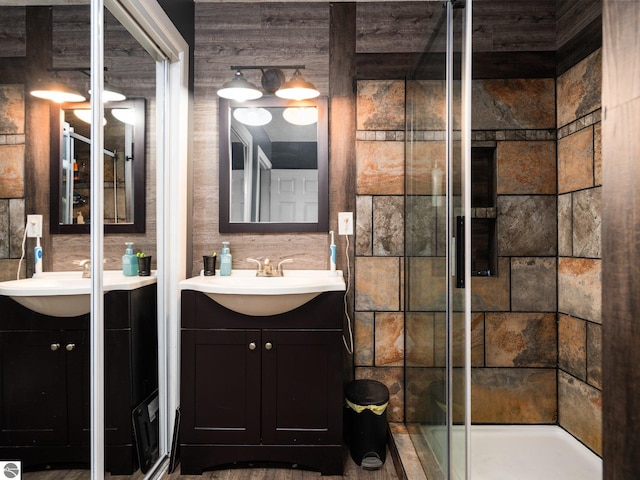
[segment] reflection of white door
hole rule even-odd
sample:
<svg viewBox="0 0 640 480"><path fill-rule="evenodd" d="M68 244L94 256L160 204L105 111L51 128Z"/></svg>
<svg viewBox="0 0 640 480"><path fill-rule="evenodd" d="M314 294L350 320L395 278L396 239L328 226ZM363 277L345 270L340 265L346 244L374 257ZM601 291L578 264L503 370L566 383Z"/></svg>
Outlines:
<svg viewBox="0 0 640 480"><path fill-rule="evenodd" d="M231 191L230 222L244 222L244 188L245 184L244 179L244 170L232 170L231 177Z"/></svg>
<svg viewBox="0 0 640 480"><path fill-rule="evenodd" d="M317 170L287 170L273 169L271 173L271 222L317 222L318 216L318 175Z"/></svg>

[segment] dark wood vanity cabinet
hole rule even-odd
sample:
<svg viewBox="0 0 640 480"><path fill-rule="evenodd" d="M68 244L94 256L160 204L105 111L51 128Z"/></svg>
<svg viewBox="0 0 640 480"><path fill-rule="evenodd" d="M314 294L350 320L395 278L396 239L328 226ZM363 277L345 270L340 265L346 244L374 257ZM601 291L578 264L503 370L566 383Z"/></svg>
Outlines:
<svg viewBox="0 0 640 480"><path fill-rule="evenodd" d="M87 446L83 431L87 429L81 414L88 399L88 378L85 379L83 365L88 362L88 349L85 332L72 322L63 321L57 330L44 329L14 330L5 330L5 324L0 332L0 371L2 386L0 409L0 451L5 452L4 447L39 446L55 447L59 445ZM3 458L22 458L18 456L0 455ZM87 386L87 392L83 395L83 386Z"/></svg>
<svg viewBox="0 0 640 480"><path fill-rule="evenodd" d="M90 461L90 361L89 314L70 318L44 316L27 309L8 297L0 296L0 415L0 458L22 460L25 471L72 466L88 468ZM138 465L132 422L132 410L157 390L157 339L156 284L128 291L106 292L105 298L105 469L115 475L133 473Z"/></svg>
<svg viewBox="0 0 640 480"><path fill-rule="evenodd" d="M326 475L343 475L342 431L343 391L342 292L325 292L292 312L264 317L247 316L225 309L201 292L185 290L182 294L182 323L181 410L180 445L182 474L200 474L205 469L241 461L290 463L319 470Z"/></svg>

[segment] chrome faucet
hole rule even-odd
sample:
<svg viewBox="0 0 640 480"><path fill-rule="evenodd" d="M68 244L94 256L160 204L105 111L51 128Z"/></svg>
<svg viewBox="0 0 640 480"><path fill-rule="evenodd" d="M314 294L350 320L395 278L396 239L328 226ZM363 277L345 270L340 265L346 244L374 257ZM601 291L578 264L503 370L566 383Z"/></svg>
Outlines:
<svg viewBox="0 0 640 480"><path fill-rule="evenodd" d="M256 276L261 277L267 276L265 277L284 276L283 264L293 262L292 258L285 259L279 262L275 269L272 262L268 257L262 263L258 260L253 258L247 258L247 261L252 262L257 264Z"/></svg>

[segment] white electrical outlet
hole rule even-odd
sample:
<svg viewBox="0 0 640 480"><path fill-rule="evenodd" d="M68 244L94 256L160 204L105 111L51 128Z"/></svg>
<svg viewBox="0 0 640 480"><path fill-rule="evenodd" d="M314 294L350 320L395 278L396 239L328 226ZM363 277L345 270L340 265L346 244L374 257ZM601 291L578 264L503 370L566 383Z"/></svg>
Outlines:
<svg viewBox="0 0 640 480"><path fill-rule="evenodd" d="M338 235L353 235L354 231L353 218L353 212L338 212Z"/></svg>
<svg viewBox="0 0 640 480"><path fill-rule="evenodd" d="M42 228L43 230L42 224L43 220L42 215L37 215L33 214L27 216L27 237L31 238L42 237Z"/></svg>

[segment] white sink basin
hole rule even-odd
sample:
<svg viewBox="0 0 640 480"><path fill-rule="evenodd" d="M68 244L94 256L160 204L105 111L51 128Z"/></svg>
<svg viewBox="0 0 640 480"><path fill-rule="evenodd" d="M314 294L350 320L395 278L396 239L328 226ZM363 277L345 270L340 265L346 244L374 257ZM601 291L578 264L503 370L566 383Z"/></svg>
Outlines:
<svg viewBox="0 0 640 480"><path fill-rule="evenodd" d="M256 277L256 270L234 270L230 276L220 276L218 271L215 276L202 276L194 277L181 281L179 285L181 290L193 290L203 292L218 303L231 310L243 314L255 316L269 316L290 311L306 303L321 293L332 291L346 291L346 285L341 271L333 272L326 270L286 270L283 277Z"/></svg>
<svg viewBox="0 0 640 480"><path fill-rule="evenodd" d="M0 282L0 295L9 296L17 302L29 309L42 314L58 317L72 317L89 313L90 306L91 278L82 278L82 271L66 271L64 272L44 272L36 278L31 278ZM146 277L140 276L126 277L119 271L104 271L103 280L103 291L122 290L130 290L150 284L156 283L157 279L154 274Z"/></svg>

